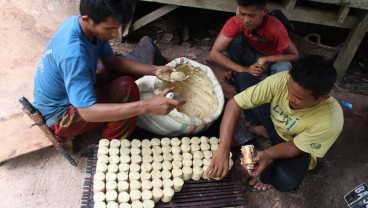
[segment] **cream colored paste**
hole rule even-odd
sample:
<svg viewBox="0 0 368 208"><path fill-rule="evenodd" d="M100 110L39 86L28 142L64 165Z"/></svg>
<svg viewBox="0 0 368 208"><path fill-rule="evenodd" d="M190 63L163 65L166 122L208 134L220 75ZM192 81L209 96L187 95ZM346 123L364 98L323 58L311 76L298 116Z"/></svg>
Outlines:
<svg viewBox="0 0 368 208"><path fill-rule="evenodd" d="M218 106L218 102L216 96L212 82L209 78L203 71L188 64L176 66L176 72L182 72L189 77L187 81L183 82L163 82L162 89L169 88L173 87L173 90L178 93L180 99L187 102L181 107L177 108L178 111L192 117L196 117L203 118L213 115L215 113Z"/></svg>

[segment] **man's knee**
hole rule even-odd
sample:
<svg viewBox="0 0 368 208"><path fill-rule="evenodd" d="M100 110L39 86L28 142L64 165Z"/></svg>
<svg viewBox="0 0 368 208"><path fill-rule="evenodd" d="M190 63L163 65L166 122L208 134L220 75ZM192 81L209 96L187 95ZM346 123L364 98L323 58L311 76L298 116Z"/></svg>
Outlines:
<svg viewBox="0 0 368 208"><path fill-rule="evenodd" d="M119 78L115 81L118 83L117 89L120 89L122 94L121 96L123 100L121 101L124 102L124 103L129 102L139 101L140 99L140 95L138 87L135 81L132 77L126 76L124 76Z"/></svg>
<svg viewBox="0 0 368 208"><path fill-rule="evenodd" d="M271 69L271 75L276 73L284 71L288 71L290 70L292 66L290 62L276 62L272 64Z"/></svg>

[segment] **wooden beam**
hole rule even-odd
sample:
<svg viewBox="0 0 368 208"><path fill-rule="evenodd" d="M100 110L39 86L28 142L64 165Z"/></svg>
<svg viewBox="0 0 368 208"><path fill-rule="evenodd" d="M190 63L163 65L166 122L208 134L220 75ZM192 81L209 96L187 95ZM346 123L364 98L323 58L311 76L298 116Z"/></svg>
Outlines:
<svg viewBox="0 0 368 208"><path fill-rule="evenodd" d="M366 0L307 0L309 1L323 3L330 4L345 5L350 7L353 8L368 10L368 1Z"/></svg>
<svg viewBox="0 0 368 208"><path fill-rule="evenodd" d="M134 0L133 3L132 9L133 13L132 11L132 16L128 23L125 25L124 25L122 29L119 30L123 32L122 33L121 36L119 33L119 35L121 38L120 42L122 42L122 38L127 36L131 29L131 25L133 20L134 15L136 6L136 2L138 1Z"/></svg>
<svg viewBox="0 0 368 208"><path fill-rule="evenodd" d="M297 0L286 0L283 2L286 10L293 10L296 4Z"/></svg>
<svg viewBox="0 0 368 208"><path fill-rule="evenodd" d="M238 5L237 4L236 0L186 0L142 0L140 1L153 2L167 4L183 6L198 8L205 9L206 9L229 12L235 12Z"/></svg>
<svg viewBox="0 0 368 208"><path fill-rule="evenodd" d="M134 31L151 22L174 10L180 6L174 5L165 5L161 7L150 13L146 15L134 22L132 27L131 31Z"/></svg>
<svg viewBox="0 0 368 208"><path fill-rule="evenodd" d="M339 53L334 64L338 74L338 79L340 82L342 78L348 68L349 65L354 56L355 53L368 29L368 11L366 11L365 15L356 25L353 30L351 30L345 42L343 47Z"/></svg>
<svg viewBox="0 0 368 208"><path fill-rule="evenodd" d="M350 11L350 7L346 6L341 6L337 16L337 22L339 23L343 23L345 20L347 16L349 11Z"/></svg>

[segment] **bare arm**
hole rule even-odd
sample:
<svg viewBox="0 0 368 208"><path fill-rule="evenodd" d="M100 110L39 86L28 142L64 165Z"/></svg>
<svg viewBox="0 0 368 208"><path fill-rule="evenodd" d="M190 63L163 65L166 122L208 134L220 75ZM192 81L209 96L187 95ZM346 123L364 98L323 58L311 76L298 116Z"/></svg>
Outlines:
<svg viewBox="0 0 368 208"><path fill-rule="evenodd" d="M299 55L298 51L296 47L293 43L294 42L290 42L290 45L284 50L282 54L276 55L266 56L258 59L257 62L258 64L263 65L269 62L282 62L280 61L289 62L298 59Z"/></svg>
<svg viewBox="0 0 368 208"><path fill-rule="evenodd" d="M220 131L220 141L219 148L214 152L211 163L205 173L209 178L215 177L219 177L221 178L225 177L228 171L229 163L228 165L229 159L229 155L235 129L240 116L241 110L240 106L236 103L234 99L231 99L227 104L225 110L223 118L221 122Z"/></svg>
<svg viewBox="0 0 368 208"><path fill-rule="evenodd" d="M164 95L168 93L170 89L165 89L158 95L154 96L148 100L144 100L135 102L127 103L113 103L109 104L101 103L97 103L91 106L84 108L78 108L78 112L85 121L92 122L98 122L115 121L124 119L139 115L144 114L150 113L160 115L165 115L175 108L180 106L184 104L184 101L179 101L167 98Z"/></svg>

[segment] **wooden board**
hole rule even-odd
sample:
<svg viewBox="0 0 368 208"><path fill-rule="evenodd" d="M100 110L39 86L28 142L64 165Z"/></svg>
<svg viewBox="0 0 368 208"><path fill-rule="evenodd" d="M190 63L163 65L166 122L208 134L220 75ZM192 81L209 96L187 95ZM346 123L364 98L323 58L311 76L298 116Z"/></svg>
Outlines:
<svg viewBox="0 0 368 208"><path fill-rule="evenodd" d="M1 131L0 138L0 147L6 147L0 149L0 162L1 162L17 157L21 155L41 149L52 146L52 144L39 128L35 126L31 128L32 122L28 116L22 112L19 113L10 115L10 116L0 118L0 127Z"/></svg>

